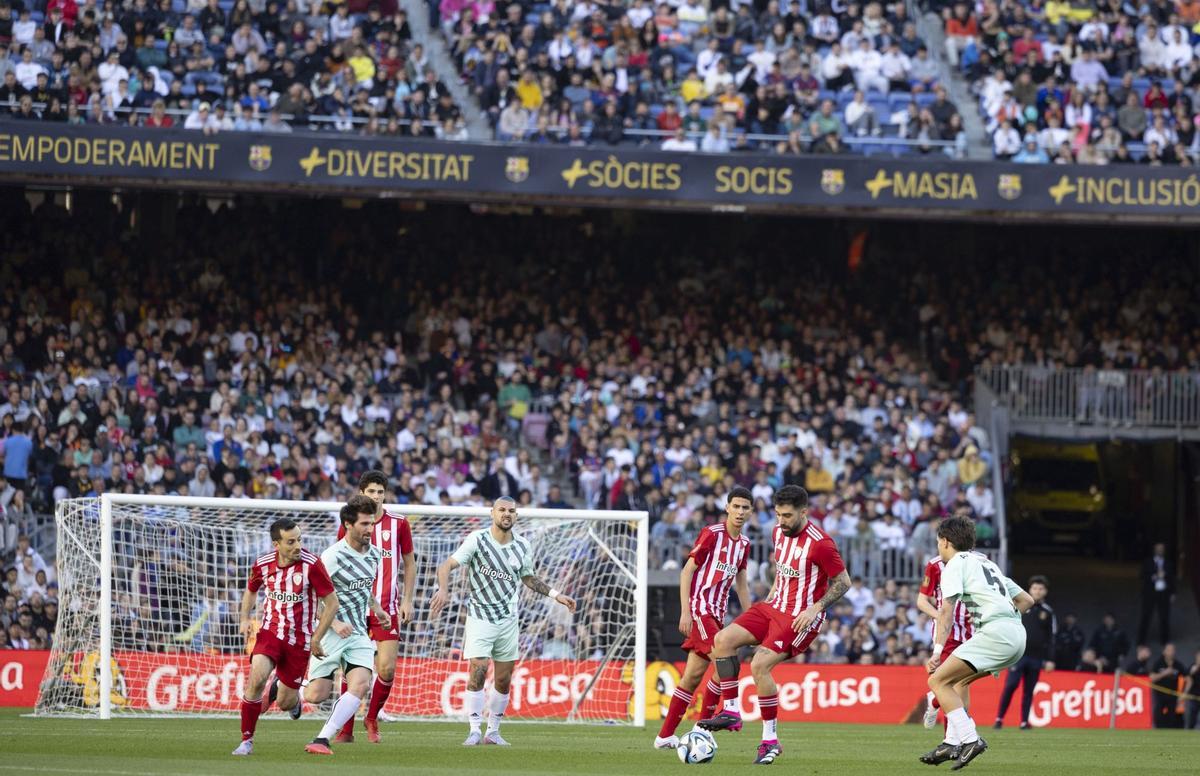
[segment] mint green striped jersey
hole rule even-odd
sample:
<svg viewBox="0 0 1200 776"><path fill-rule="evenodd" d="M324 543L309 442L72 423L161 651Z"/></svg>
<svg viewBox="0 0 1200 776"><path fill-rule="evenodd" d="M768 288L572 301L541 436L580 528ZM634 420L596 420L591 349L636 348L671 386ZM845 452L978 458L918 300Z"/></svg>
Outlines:
<svg viewBox="0 0 1200 776"><path fill-rule="evenodd" d="M469 592L468 615L493 623L506 622L516 617L522 577L532 575L532 551L530 542L514 533L508 543L500 544L493 538L489 529L482 529L471 533L452 557L461 565L467 568Z"/></svg>
<svg viewBox="0 0 1200 776"><path fill-rule="evenodd" d="M996 564L984 555L976 552L959 552L946 563L941 575L941 593L946 600L956 596L962 600L972 618L975 629L994 619L1021 619L1012 599L1021 593L1022 589L1002 573Z"/></svg>
<svg viewBox="0 0 1200 776"><path fill-rule="evenodd" d="M332 580L339 605L336 619L351 625L355 634L369 636L367 620L375 577L382 557L381 549L370 544L363 553L356 552L344 538L325 550L321 555L321 559Z"/></svg>

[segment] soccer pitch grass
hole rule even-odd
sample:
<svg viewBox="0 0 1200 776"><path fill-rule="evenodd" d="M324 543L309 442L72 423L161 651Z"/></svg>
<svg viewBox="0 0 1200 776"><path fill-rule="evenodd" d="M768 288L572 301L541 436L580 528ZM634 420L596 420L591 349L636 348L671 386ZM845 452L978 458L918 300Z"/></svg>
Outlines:
<svg viewBox="0 0 1200 776"><path fill-rule="evenodd" d="M673 752L650 749L656 729L524 724L507 724L503 731L513 747L460 747L466 724L402 723L382 725L383 743L338 745L332 758L304 754L303 747L321 725L314 715L299 721L265 719L259 725L255 755L245 759L229 755L239 741L237 720L183 719L68 720L27 718L18 709L0 712L0 774L88 774L92 776L201 776L209 774L262 774L292 776L307 774L477 774L488 776L546 774L665 774L703 766L684 766ZM1019 730L988 731L983 732L991 747L967 768L970 773L1042 775L1196 773L1200 757L1200 735L1195 731ZM915 759L937 742L938 734L916 726L865 726L818 724L780 725L784 754L772 768L787 773L885 776L936 772ZM739 734L718 733L719 752L709 769L725 773L751 773L758 732L757 722Z"/></svg>

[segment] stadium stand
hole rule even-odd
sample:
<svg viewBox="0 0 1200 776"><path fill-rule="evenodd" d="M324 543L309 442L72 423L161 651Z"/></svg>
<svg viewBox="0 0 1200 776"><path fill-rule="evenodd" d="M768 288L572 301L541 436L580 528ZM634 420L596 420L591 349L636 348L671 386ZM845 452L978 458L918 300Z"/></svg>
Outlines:
<svg viewBox="0 0 1200 776"><path fill-rule="evenodd" d="M0 43L9 53L0 59L0 115L17 120L42 120L81 124L131 124L157 128L180 126L209 133L224 131L287 132L308 129L390 136L435 136L452 140L466 139L466 129L460 109L416 42L405 11L392 0L324 4L307 0L164 0L160 3L135 0L114 4L52 0L48 2L0 2Z"/></svg>
<svg viewBox="0 0 1200 776"><path fill-rule="evenodd" d="M1015 0L987 1L974 10L962 2L945 11L948 56L970 78L979 100L978 109L992 137L994 157L1026 163L1139 164L1191 166L1200 150L1195 129L1195 90L1199 82L1195 46L1200 40L1200 6L1195 1L1134 3L1106 0L1094 3L1062 2L1034 3Z"/></svg>
<svg viewBox="0 0 1200 776"><path fill-rule="evenodd" d="M635 1L627 4L582 2L507 4L442 0L437 13L461 70L488 112L499 139L539 143L660 145L669 150L807 152L934 153L963 158L967 141L954 109L938 91L939 67L918 36L906 2L830 3L779 2L718 4Z"/></svg>
<svg viewBox="0 0 1200 776"><path fill-rule="evenodd" d="M652 514L652 567L676 569L697 529L717 519L729 486L744 485L755 493L753 586L757 597L769 586L770 493L781 484L800 483L814 494L814 518L836 537L854 574L903 612L913 597L913 572L934 552L933 529L944 514L969 514L978 519L985 548L996 541L988 433L975 425L966 390L973 365L1009 363L1197 368L1195 274L1146 261L1139 272L1114 271L1126 248L1099 257L1091 244L1068 248L1038 269L1065 279L1059 288L1039 287L988 249L930 274L925 255L903 251L859 268L795 256L795 224L766 221L756 233L752 263L739 230L697 230L658 214L630 252L618 216L511 218L446 207L410 215L381 203L343 210L334 203L257 201L211 208L199 200L171 215L174 240L157 240L152 222L135 224L107 196L91 195L85 220L52 203L10 198L0 210L6 261L0 298L0 432L6 453L1 495L7 643L46 643L35 624L54 617L54 568L37 551L54 546L45 515L57 499L112 491L301 499L344 498L365 468L383 467L398 499L416 503L476 503L505 491L541 506L646 509ZM916 659L917 617L888 613L879 629L846 616L844 641L876 645L850 657ZM8 456L23 434L33 440L27 470L16 470ZM234 643L235 623L214 630L214 648ZM818 659L846 657L833 643Z"/></svg>

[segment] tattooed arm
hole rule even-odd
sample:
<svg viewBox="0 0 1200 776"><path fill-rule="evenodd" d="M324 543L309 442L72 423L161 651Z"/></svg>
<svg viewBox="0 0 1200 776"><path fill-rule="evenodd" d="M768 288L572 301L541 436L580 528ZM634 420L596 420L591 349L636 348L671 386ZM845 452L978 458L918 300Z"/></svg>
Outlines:
<svg viewBox="0 0 1200 776"><path fill-rule="evenodd" d="M807 630L818 617L831 605L843 597L851 585L848 573L844 570L830 580L828 588L822 598L806 609L793 621L793 629L798 633L802 633Z"/></svg>
<svg viewBox="0 0 1200 776"><path fill-rule="evenodd" d="M523 584L530 589L542 595L553 597L555 601L563 605L571 612L576 611L576 602L570 597L563 594L558 591L553 589L546 583L534 575L530 574L521 578Z"/></svg>

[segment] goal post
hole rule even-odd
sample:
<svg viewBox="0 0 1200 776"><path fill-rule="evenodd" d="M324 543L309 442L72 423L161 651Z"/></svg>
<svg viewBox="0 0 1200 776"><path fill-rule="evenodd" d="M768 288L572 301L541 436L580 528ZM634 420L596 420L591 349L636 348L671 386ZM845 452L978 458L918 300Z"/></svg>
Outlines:
<svg viewBox="0 0 1200 776"><path fill-rule="evenodd" d="M56 506L61 609L52 650L35 709L36 715L89 717L202 715L236 716L248 661L238 628L238 606L254 559L271 549L268 527L274 520L289 516L301 526L304 547L318 554L335 541L341 503L107 494L99 497L62 500ZM579 603L575 614L522 586L519 593L520 657L513 676L507 719L644 726L646 714L647 595L649 520L647 512L520 508L515 531L531 542L535 574ZM489 526L489 508L387 504L389 513L406 516L411 526L417 570L413 622L402 628L394 686L385 710L394 716L417 720L462 720L468 665L462 654L466 607L465 571L452 577L451 603L436 621L428 616L436 569L472 531Z"/></svg>

